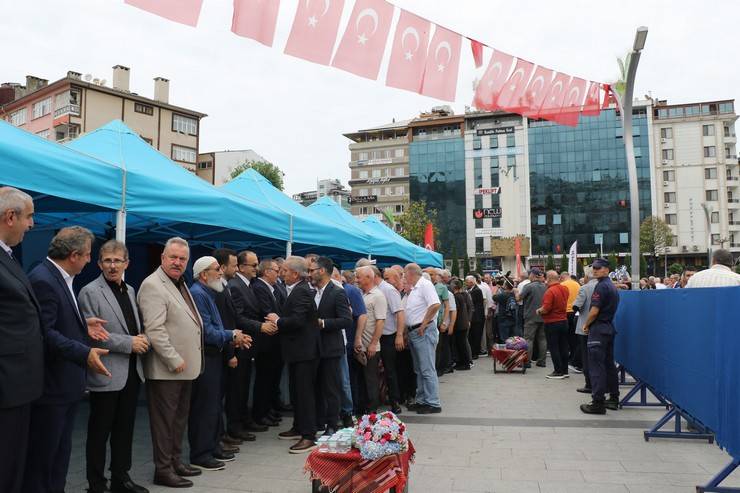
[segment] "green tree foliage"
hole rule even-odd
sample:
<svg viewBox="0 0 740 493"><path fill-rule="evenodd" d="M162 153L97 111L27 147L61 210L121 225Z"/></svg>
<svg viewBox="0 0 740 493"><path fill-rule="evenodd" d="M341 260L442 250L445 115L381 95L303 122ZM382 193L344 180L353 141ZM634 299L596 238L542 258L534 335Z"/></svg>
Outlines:
<svg viewBox="0 0 740 493"><path fill-rule="evenodd" d="M647 263L646 259L644 255L640 255L640 272L642 277L645 277L647 272Z"/></svg>
<svg viewBox="0 0 740 493"><path fill-rule="evenodd" d="M626 87L627 69L629 65L631 57L631 53L629 53L623 58L617 56L617 61L619 69L619 78L613 85L615 91L623 98Z"/></svg>
<svg viewBox="0 0 740 493"><path fill-rule="evenodd" d="M568 270L568 256L566 255L561 255L560 262L560 273L567 272Z"/></svg>
<svg viewBox="0 0 740 493"><path fill-rule="evenodd" d="M411 201L409 205L403 213L397 217L397 221L402 227L402 235L411 242L417 245L423 246L425 228L429 222L433 223L435 235L435 248L438 252L441 250L438 242L437 213L436 209L429 210L425 201Z"/></svg>
<svg viewBox="0 0 740 493"><path fill-rule="evenodd" d="M450 270L452 276L459 277L460 275L458 258L457 251L455 247L453 247L452 254L452 266Z"/></svg>
<svg viewBox="0 0 740 493"><path fill-rule="evenodd" d="M284 174L279 167L267 161L248 161L235 167L230 174L230 179L233 179L237 177L246 170L251 168L258 172L272 184L276 188L282 191L284 188Z"/></svg>
<svg viewBox="0 0 740 493"><path fill-rule="evenodd" d="M552 254L548 254L547 259L546 257L545 269L549 271L550 270L555 270L555 264L554 259Z"/></svg>
<svg viewBox="0 0 740 493"><path fill-rule="evenodd" d="M464 257L463 270L463 277L467 276L471 271L469 265L469 258L467 254L467 252Z"/></svg>
<svg viewBox="0 0 740 493"><path fill-rule="evenodd" d="M657 256L665 253L665 248L670 245L673 238L671 228L659 217L652 216L645 219L640 226L640 248L642 252L652 255Z"/></svg>
<svg viewBox="0 0 740 493"><path fill-rule="evenodd" d="M668 271L672 274L680 274L683 272L684 266L678 263L674 263L670 265Z"/></svg>
<svg viewBox="0 0 740 493"><path fill-rule="evenodd" d="M612 252L609 256L608 259L610 266L610 270L614 270L618 267L619 263L616 253Z"/></svg>

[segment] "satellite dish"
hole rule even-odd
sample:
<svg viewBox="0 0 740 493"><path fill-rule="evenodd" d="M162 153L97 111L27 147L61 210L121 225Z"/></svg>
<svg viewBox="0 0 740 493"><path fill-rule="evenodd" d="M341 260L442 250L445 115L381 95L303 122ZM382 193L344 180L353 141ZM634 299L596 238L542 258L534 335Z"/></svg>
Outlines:
<svg viewBox="0 0 740 493"><path fill-rule="evenodd" d="M105 86L106 82L107 82L106 79L101 79L100 81L100 85L103 86Z"/></svg>
<svg viewBox="0 0 740 493"><path fill-rule="evenodd" d="M99 85L100 79L98 78L94 78L92 81L93 84Z"/></svg>
<svg viewBox="0 0 740 493"><path fill-rule="evenodd" d="M84 75L84 80L86 81L90 81L92 77L92 75L88 73Z"/></svg>

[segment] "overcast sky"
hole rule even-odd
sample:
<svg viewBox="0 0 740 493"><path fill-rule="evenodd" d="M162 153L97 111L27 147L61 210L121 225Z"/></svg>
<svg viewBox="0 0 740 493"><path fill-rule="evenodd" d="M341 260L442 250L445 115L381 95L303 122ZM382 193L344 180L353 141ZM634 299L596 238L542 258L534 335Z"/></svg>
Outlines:
<svg viewBox="0 0 740 493"><path fill-rule="evenodd" d="M170 103L207 113L201 127L200 152L228 149L253 149L285 170L286 193L315 189L316 178L349 178L349 142L342 133L410 117L444 102L385 86L385 68L375 82L335 69L282 54L298 0L282 0L274 47L268 48L230 32L232 0L205 0L197 29L177 24L124 4L122 0L1 0L0 31L3 35L0 81L24 82L26 73L57 81L70 69L112 81L112 65L121 64L131 68L131 91L152 98L154 76L170 78ZM636 95L648 94L674 103L737 98L740 87L737 34L740 3L727 1L597 1L393 0L393 4L516 56L586 79L608 82L617 77L616 57L624 55L632 44L637 26L649 26L649 34L637 74ZM473 64L469 43L464 41L455 110L462 112L472 99ZM347 0L340 35L354 1Z"/></svg>

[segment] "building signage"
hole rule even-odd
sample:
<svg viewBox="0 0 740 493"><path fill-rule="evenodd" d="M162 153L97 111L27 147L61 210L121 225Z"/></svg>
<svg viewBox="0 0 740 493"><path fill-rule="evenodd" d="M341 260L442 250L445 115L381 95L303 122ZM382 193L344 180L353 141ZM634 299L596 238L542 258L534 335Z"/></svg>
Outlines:
<svg viewBox="0 0 740 493"><path fill-rule="evenodd" d="M467 150L465 154L466 154L466 158L485 157L497 157L515 155L520 155L524 153L523 146L516 146L514 147L502 147L490 149L483 149Z"/></svg>
<svg viewBox="0 0 740 493"><path fill-rule="evenodd" d="M513 134L516 129L512 126L510 127L502 127L492 128L476 129L476 135L479 136L494 135L509 134Z"/></svg>
<svg viewBox="0 0 740 493"><path fill-rule="evenodd" d="M377 159L369 159L367 162L368 165L393 164L393 158L379 158Z"/></svg>
<svg viewBox="0 0 740 493"><path fill-rule="evenodd" d="M475 237L503 237L503 228L475 228Z"/></svg>
<svg viewBox="0 0 740 493"><path fill-rule="evenodd" d="M499 218L502 216L501 208L474 208L473 211L473 219Z"/></svg>
<svg viewBox="0 0 740 493"><path fill-rule="evenodd" d="M495 187L491 188L479 188L474 190L474 195L486 195L499 194L500 192L500 187Z"/></svg>
<svg viewBox="0 0 740 493"><path fill-rule="evenodd" d="M347 199L350 204L371 203L377 201L377 195L361 195L357 196L351 196Z"/></svg>
<svg viewBox="0 0 740 493"><path fill-rule="evenodd" d="M366 183L371 184L380 184L387 183L390 181L390 177L372 177L368 179Z"/></svg>

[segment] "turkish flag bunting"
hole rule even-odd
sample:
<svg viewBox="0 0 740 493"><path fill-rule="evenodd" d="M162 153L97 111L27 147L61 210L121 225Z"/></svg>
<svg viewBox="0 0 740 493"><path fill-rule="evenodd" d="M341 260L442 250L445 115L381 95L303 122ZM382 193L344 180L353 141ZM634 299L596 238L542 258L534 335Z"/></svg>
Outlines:
<svg viewBox="0 0 740 493"><path fill-rule="evenodd" d="M600 113L600 84L595 82L590 82L587 92L582 113L583 116L598 116Z"/></svg>
<svg viewBox="0 0 740 493"><path fill-rule="evenodd" d="M326 0L320 1L300 0L284 53L313 62L325 65L329 65L336 38L340 20L345 0Z"/></svg>
<svg viewBox="0 0 740 493"><path fill-rule="evenodd" d="M232 31L237 35L256 40L262 44L268 46L272 46L273 42L280 2L280 0L234 0L233 4Z"/></svg>
<svg viewBox="0 0 740 493"><path fill-rule="evenodd" d="M424 247L428 250L434 251L435 247L434 240L434 231L432 223L427 223L424 234Z"/></svg>
<svg viewBox="0 0 740 493"><path fill-rule="evenodd" d="M461 35L437 25L427 55L421 94L450 102L455 100L456 89L459 66L461 46Z"/></svg>
<svg viewBox="0 0 740 493"><path fill-rule="evenodd" d="M476 40L470 39L471 45L472 54L474 59L475 67L478 68L482 66L483 62L483 44Z"/></svg>
<svg viewBox="0 0 740 493"><path fill-rule="evenodd" d="M179 23L195 27L197 25L203 0L125 0L125 3L157 15Z"/></svg>
<svg viewBox="0 0 740 493"><path fill-rule="evenodd" d="M499 95L495 105L503 110L516 113L520 113L527 108L524 97L530 78L534 69L534 65L530 62L518 58L514 70L504 85Z"/></svg>
<svg viewBox="0 0 740 493"><path fill-rule="evenodd" d="M538 117L554 121L557 114L560 113L570 81L570 76L560 73L556 73L548 90L543 103L539 111Z"/></svg>
<svg viewBox="0 0 740 493"><path fill-rule="evenodd" d="M614 98L611 95L611 87L608 83L603 85L604 92L604 96L603 100L602 109L607 109Z"/></svg>
<svg viewBox="0 0 740 493"><path fill-rule="evenodd" d="M514 58L512 56L500 51L494 51L488 65L487 69L482 78L477 85L474 96L473 105L480 110L492 110L496 109L495 103L502 88L508 78Z"/></svg>
<svg viewBox="0 0 740 493"><path fill-rule="evenodd" d="M389 32L394 10L393 6L384 0L358 0L355 4L346 29L333 60L332 66L373 80L377 79Z"/></svg>
<svg viewBox="0 0 740 493"><path fill-rule="evenodd" d="M543 104L551 85L553 77L553 71L542 66L538 66L535 71L524 93L523 102L524 110L522 114L529 117L539 118L539 111Z"/></svg>
<svg viewBox="0 0 740 493"><path fill-rule="evenodd" d="M421 89L426 61L429 36L431 26L430 22L404 10L401 10L395 33L387 72L386 85L419 93Z"/></svg>
<svg viewBox="0 0 740 493"><path fill-rule="evenodd" d="M584 79L573 77L567 90L565 96L561 111L552 119L562 125L577 126L586 91L587 83Z"/></svg>

